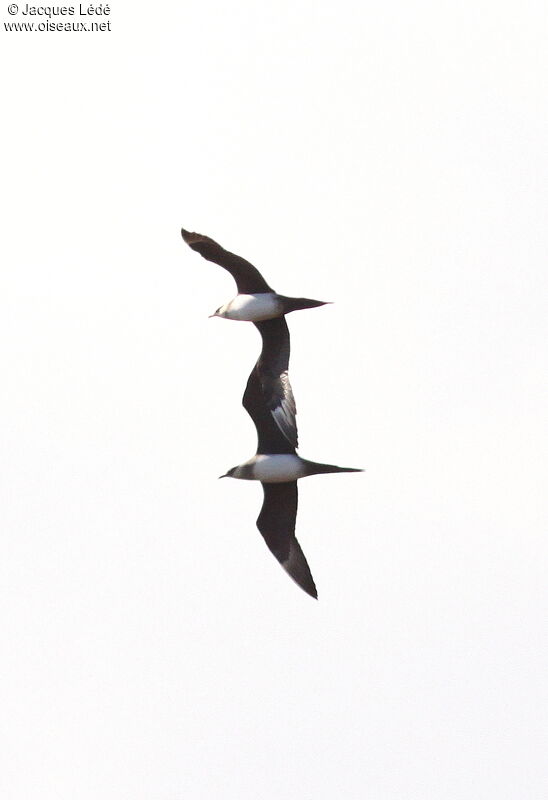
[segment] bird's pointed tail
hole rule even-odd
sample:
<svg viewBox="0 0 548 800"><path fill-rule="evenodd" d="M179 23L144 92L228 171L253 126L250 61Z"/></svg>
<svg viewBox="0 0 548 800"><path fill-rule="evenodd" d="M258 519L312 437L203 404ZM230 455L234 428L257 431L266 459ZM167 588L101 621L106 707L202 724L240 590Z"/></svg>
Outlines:
<svg viewBox="0 0 548 800"><path fill-rule="evenodd" d="M330 304L329 301L321 301L305 298L300 298L284 297L283 301L284 305L284 313L291 313L292 311L318 307L326 304Z"/></svg>
<svg viewBox="0 0 548 800"><path fill-rule="evenodd" d="M364 470L360 468L354 468L342 467L334 465L315 462L304 460L309 470L308 474L315 474L338 473L349 472L363 472Z"/></svg>

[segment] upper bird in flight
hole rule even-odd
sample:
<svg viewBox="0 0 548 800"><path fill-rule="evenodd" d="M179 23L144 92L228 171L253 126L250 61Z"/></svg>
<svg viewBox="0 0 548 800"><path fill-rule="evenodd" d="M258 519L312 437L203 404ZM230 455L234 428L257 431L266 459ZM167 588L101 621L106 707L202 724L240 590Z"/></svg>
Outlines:
<svg viewBox="0 0 548 800"><path fill-rule="evenodd" d="M309 299L285 297L274 292L256 268L244 259L227 251L209 237L181 229L181 233L185 242L205 258L227 269L235 279L239 295L211 315L237 320L253 322L262 336L262 350L254 369L262 390L264 403L282 433L293 448L298 447L298 438L296 418L296 406L288 375L290 348L290 337L285 315L294 310L320 306L328 303Z"/></svg>
<svg viewBox="0 0 548 800"><path fill-rule="evenodd" d="M328 301L320 301L304 298L293 298L278 294L270 287L257 269L245 259L226 250L209 237L181 229L182 238L191 248L201 254L204 258L225 268L234 277L239 295L217 309L212 316L241 321L257 322L279 317L296 310L311 308L328 304Z"/></svg>

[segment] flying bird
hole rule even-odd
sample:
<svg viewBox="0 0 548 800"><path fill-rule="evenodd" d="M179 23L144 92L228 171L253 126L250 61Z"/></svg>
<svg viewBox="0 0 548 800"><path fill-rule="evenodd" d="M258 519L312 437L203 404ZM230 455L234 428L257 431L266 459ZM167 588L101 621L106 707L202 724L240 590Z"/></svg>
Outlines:
<svg viewBox="0 0 548 800"><path fill-rule="evenodd" d="M256 524L267 545L284 569L302 589L312 597L317 598L317 590L306 558L295 536L298 497L297 480L310 475L325 473L346 472L358 472L363 470L309 461L297 455L294 448L282 434L265 405L264 393L255 367L249 376L242 403L256 426L258 439L256 455L247 461L229 470L223 477L261 481L265 498Z"/></svg>
<svg viewBox="0 0 548 800"><path fill-rule="evenodd" d="M234 320L256 322L280 317L293 311L326 305L328 301L320 301L304 298L294 298L278 294L269 286L259 271L249 262L243 258L226 250L211 238L195 232L191 232L181 229L182 237L187 244L206 259L221 266L229 272L235 280L238 292L237 296L219 308L211 315Z"/></svg>
<svg viewBox="0 0 548 800"><path fill-rule="evenodd" d="M264 401L280 430L294 449L299 445L296 419L296 406L288 375L290 348L290 334L284 315L294 310L320 306L328 303L304 298L291 298L275 293L255 267L243 258L227 251L209 237L181 229L182 236L185 242L205 258L222 266L230 272L235 279L238 291L237 297L218 309L213 316L254 322L262 337L262 350L254 369L263 393Z"/></svg>
<svg viewBox="0 0 548 800"><path fill-rule="evenodd" d="M225 268L235 279L238 293L235 298L219 308L212 316L255 323L262 339L262 351L249 376L242 403L255 424L258 438L256 455L221 476L261 481L265 498L256 524L268 547L292 579L310 596L317 598L317 590L308 564L295 534L298 499L297 480L310 475L340 472L357 472L362 470L314 462L302 458L295 453L298 443L295 403L288 376L290 337L285 315L295 310L317 307L327 303L305 298L293 298L277 294L254 266L244 259L226 250L208 237L181 229L182 237L187 244L205 258Z"/></svg>

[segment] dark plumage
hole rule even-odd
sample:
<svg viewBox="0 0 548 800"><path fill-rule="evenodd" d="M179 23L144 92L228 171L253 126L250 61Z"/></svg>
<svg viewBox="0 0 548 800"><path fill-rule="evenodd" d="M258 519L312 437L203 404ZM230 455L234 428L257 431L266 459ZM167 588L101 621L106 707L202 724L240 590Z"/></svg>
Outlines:
<svg viewBox="0 0 548 800"><path fill-rule="evenodd" d="M260 273L252 264L241 257L226 250L211 238L195 232L191 232L181 229L182 237L187 244L206 259L221 266L231 273L236 283L239 294L249 294L269 292L274 291L266 282Z"/></svg>
<svg viewBox="0 0 548 800"><path fill-rule="evenodd" d="M284 317L254 323L262 336L262 350L254 369L262 390L265 405L270 412L276 424L293 449L298 447L298 435L296 419L296 405L288 374L290 351L290 336L288 327Z"/></svg>
<svg viewBox="0 0 548 800"><path fill-rule="evenodd" d="M262 508L256 522L258 528L270 550L285 570L302 589L316 599L317 592L307 560L295 536L298 496L297 481L279 483L262 483L264 498ZM295 449L281 432L265 405L258 369L255 366L249 377L243 399L243 405L255 424L258 438L257 453L282 454L295 454Z"/></svg>
<svg viewBox="0 0 548 800"><path fill-rule="evenodd" d="M317 590L306 558L295 535L295 530L298 500L297 481L281 483L263 483L264 500L262 508L257 521L257 526L270 550L293 580L309 595L317 599Z"/></svg>

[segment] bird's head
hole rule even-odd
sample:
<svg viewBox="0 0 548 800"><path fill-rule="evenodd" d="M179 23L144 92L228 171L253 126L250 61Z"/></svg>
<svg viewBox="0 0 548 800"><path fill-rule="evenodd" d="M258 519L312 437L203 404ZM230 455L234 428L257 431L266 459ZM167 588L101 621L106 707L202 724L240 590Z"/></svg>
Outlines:
<svg viewBox="0 0 548 800"><path fill-rule="evenodd" d="M234 467L230 469L226 472L226 473L220 476L219 475L219 479L227 477L232 477L236 478L237 477L237 473L238 467Z"/></svg>
<svg viewBox="0 0 548 800"><path fill-rule="evenodd" d="M227 310L228 310L226 305L222 305L224 306L219 307L213 314L209 315L209 318L218 317L225 318L227 314Z"/></svg>

